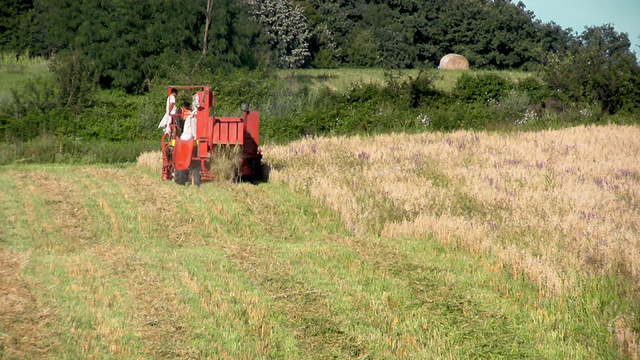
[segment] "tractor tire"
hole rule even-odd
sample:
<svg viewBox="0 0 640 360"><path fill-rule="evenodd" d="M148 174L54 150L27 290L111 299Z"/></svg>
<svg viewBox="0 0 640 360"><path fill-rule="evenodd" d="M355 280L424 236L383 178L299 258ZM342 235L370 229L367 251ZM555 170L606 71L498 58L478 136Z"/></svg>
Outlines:
<svg viewBox="0 0 640 360"><path fill-rule="evenodd" d="M268 165L269 164L263 163L259 160L253 164L253 169L252 182L255 183L264 183L268 182L269 176L269 171L270 169Z"/></svg>
<svg viewBox="0 0 640 360"><path fill-rule="evenodd" d="M269 178L270 168L269 164L265 163L261 163L260 168L260 178L262 182L269 182Z"/></svg>
<svg viewBox="0 0 640 360"><path fill-rule="evenodd" d="M193 184L199 187L200 186L202 182L200 170L201 169L197 168L191 170L191 177Z"/></svg>
<svg viewBox="0 0 640 360"><path fill-rule="evenodd" d="M175 172L174 179L176 184L180 185L184 185L188 182L189 178L189 171L187 170L176 170Z"/></svg>

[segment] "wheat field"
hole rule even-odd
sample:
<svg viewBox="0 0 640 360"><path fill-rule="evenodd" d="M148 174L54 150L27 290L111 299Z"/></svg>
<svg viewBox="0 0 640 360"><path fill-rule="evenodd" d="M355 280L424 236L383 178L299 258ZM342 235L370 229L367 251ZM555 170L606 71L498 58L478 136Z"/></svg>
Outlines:
<svg viewBox="0 0 640 360"><path fill-rule="evenodd" d="M383 237L434 235L441 243L463 248L477 254L494 253L516 274L520 273L537 283L543 296L562 292L565 285L571 284L576 274L599 274L619 271L640 282L640 130L636 127L592 126L553 131L507 134L460 131L453 133L395 134L366 137L309 138L284 146L270 146L265 149L266 161L273 163L269 181L288 184L294 190L304 190L339 213L345 226L355 233L373 230Z"/></svg>
<svg viewBox="0 0 640 360"><path fill-rule="evenodd" d="M539 299L570 296L579 293L580 284L596 276L631 278L637 292L640 281L640 130L637 126L610 126L578 127L554 131L498 133L460 131L451 133L395 134L356 137L306 138L285 146L266 147L266 160L272 163L269 181L286 184L294 191L305 191L338 212L345 227L355 234L372 232L384 238L433 236L444 246L463 249L479 256L496 256L502 268L511 272L514 278L521 276L537 286ZM614 324L616 341L628 357L638 359L640 342L630 323L622 318Z"/></svg>

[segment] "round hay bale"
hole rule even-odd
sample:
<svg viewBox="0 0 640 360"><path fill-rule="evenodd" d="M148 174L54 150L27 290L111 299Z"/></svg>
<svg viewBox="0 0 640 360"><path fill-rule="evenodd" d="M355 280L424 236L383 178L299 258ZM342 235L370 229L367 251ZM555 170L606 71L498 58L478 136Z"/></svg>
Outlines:
<svg viewBox="0 0 640 360"><path fill-rule="evenodd" d="M469 70L469 63L465 57L461 55L457 54L448 54L440 59L439 69L452 70Z"/></svg>

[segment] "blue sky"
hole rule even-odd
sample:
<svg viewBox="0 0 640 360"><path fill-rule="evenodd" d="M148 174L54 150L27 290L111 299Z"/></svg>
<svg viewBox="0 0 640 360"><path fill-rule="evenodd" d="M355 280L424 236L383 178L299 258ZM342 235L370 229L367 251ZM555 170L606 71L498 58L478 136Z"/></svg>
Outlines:
<svg viewBox="0 0 640 360"><path fill-rule="evenodd" d="M629 39L632 43L631 49L636 55L640 55L640 12L640 0L522 0L528 10L532 10L536 18L544 22L553 21L564 28L570 27L580 35L583 31L585 26L598 26L609 23L613 24L615 31L628 33ZM518 0L513 0L513 4L517 4Z"/></svg>

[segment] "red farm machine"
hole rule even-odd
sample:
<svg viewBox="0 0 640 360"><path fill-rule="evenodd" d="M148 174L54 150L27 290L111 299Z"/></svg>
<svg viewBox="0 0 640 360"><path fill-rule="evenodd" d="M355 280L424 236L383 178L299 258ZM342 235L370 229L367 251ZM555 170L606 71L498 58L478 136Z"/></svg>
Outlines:
<svg viewBox="0 0 640 360"><path fill-rule="evenodd" d="M176 90L192 92L193 96L193 101L191 109L185 107L179 108L170 117L161 140L163 162L162 173L162 180L172 180L181 185L187 184L190 178L192 183L199 186L202 181L215 179L216 175L211 173L210 167L218 152L222 153L224 149L232 147L238 150L237 155L242 157L238 161L236 180L259 180L262 176L262 155L258 148L259 140L259 112L250 111L246 105L242 106L242 117L219 117L209 114L214 105L215 97L209 86L169 86L168 91L169 98Z"/></svg>

